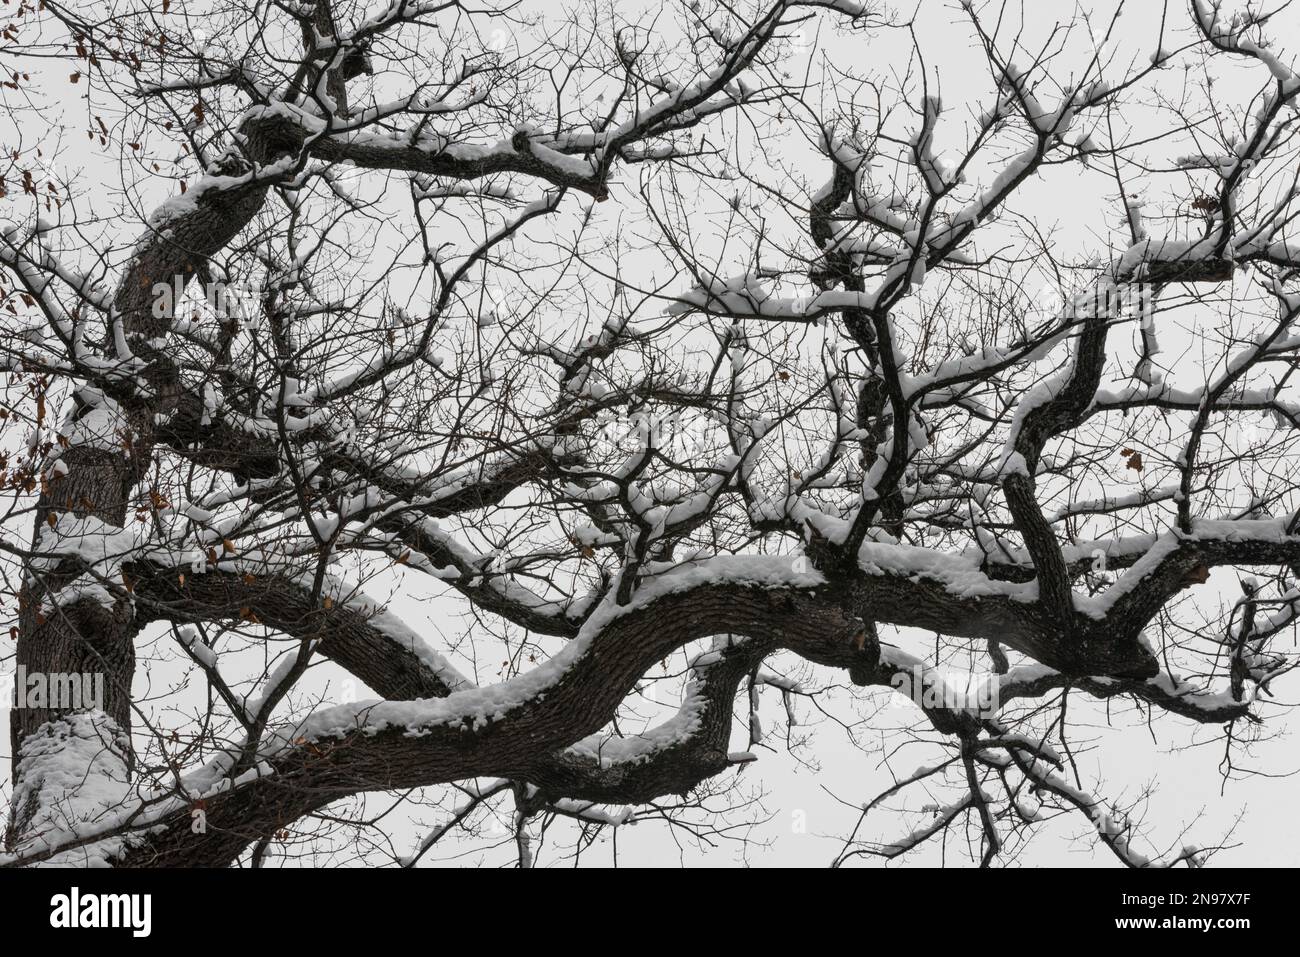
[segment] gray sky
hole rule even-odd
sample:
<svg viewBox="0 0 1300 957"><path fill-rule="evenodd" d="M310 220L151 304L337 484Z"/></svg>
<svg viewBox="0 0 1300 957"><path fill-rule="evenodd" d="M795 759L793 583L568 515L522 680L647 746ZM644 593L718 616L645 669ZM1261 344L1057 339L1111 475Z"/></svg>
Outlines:
<svg viewBox="0 0 1300 957"><path fill-rule="evenodd" d="M848 730L797 698L795 736L813 735L790 756L785 746L785 710L775 689L763 690L760 709L769 736L756 761L739 772L736 796L761 795L759 803L737 810L737 820L754 819L747 843L725 840L708 849L654 820L618 829L616 841L621 865L666 864L825 865L859 818L858 807L903 775L943 753L926 737L908 744L897 728L911 724L919 714L903 697L878 691L852 702L848 691L828 693L820 704L854 726ZM1271 707L1264 738L1236 759L1240 773L1225 781L1220 769L1224 753L1221 729L1162 714L1148 727L1145 714L1128 704L1095 702L1071 696L1072 744L1084 787L1124 805L1153 786L1142 819L1156 851L1184 843L1215 845L1230 831L1229 848L1214 860L1218 864L1279 866L1300 864L1300 825L1289 811L1300 799L1299 764L1285 707ZM1016 208L1035 213L1040 227L1054 229L1058 253L1122 250L1124 217L1111 179L1073 166L1054 168L1022 187ZM915 16L916 30L931 78L937 79L951 123L940 126L939 150L955 149L962 139L962 119L986 106L993 90L983 58L956 3L925 3ZM440 650L468 647L461 639L475 627L462 600L422 576L385 570L365 586ZM1010 858L1014 865L1115 866L1114 858L1096 844L1083 817L1070 814L1039 828L1032 842ZM832 62L869 64L882 75L906 69L911 47L902 31L840 35L824 27L815 48ZM925 805L952 799L915 787L866 819L860 835L889 842L925 819ZM1118 69L1130 56L1141 65L1156 48L1161 4L1130 2L1113 49ZM511 859L514 847L502 831L494 840L453 843L426 858L425 864L503 863ZM163 657L137 673L140 693L153 695L180 674L180 660L168 638L152 628L140 641ZM112 185L120 173L78 136L69 136L61 162ZM392 817L395 850L404 852L447 812L425 808ZM299 702L316 690L333 700L370 697L328 665L310 674ZM1215 78L1224 102L1241 102L1263 83L1259 68L1229 68ZM1045 0L1025 6L1028 33L1041 33L1079 10L1071 0ZM672 713L681 681L665 680L654 685L655 701L638 701L635 711L647 725ZM456 664L481 682L494 681L503 650L479 644L477 659L451 653ZM1197 321L1213 322L1208 315L1161 331L1166 359L1194 349ZM183 709L203 701L197 681L178 698L150 704L164 728L181 722ZM898 864L965 863L964 849L930 842ZM1235 600L1236 575L1218 570L1196 596L1208 606ZM827 175L808 146L793 141L782 156L804 171L814 189ZM923 658L933 639L929 634L896 632L882 637ZM844 676L800 665L799 677L809 685L845 682ZM1300 13L1274 21L1272 34L1286 42L1300 29ZM70 115L84 109L74 88L50 83ZM614 841L607 835L585 860L602 865L613 860ZM1158 121L1153 112L1136 109L1122 118L1135 131ZM1279 706L1291 702L1300 681L1292 675L1274 688ZM656 266L652 254L623 264L633 275L654 273ZM5 525L4 534L21 542L29 532L26 518ZM1098 24L1106 21L1111 3L1084 4ZM614 228L619 202L595 209ZM1187 10L1174 2L1170 21L1186 28ZM738 721L732 749L747 750L744 728ZM681 672L689 656L684 651L673 657L669 672ZM1072 46L1074 57L1092 52L1082 35ZM0 742L8 743L8 712L0 712ZM703 200L700 234L708 233L708 200ZM260 652L248 650L249 668L261 669ZM366 806L379 810L388 799L377 795ZM1176 87L1178 66L1162 82ZM139 223L126 223L122 233L135 235ZM544 848L541 864L558 861ZM630 2L628 11L658 7ZM551 10L550 5L531 3L524 8ZM796 667L782 658L773 669Z"/></svg>

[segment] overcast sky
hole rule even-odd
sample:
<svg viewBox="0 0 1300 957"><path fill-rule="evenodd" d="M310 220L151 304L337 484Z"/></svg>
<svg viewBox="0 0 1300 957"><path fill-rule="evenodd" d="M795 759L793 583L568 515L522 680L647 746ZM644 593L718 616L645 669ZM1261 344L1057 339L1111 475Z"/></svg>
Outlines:
<svg viewBox="0 0 1300 957"><path fill-rule="evenodd" d="M746 842L723 840L713 849L691 842L661 823L649 822L616 832L620 865L683 863L825 866L858 820L860 807L895 780L943 752L923 739L904 746L896 729L914 722L917 712L904 697L877 690L850 705L847 690L827 697L827 709L859 724L846 729L797 698L793 706L800 723L791 733L815 737L792 756L784 745L786 713L780 695L767 688L759 705L770 739L738 776L738 794L760 799L738 815L755 822ZM1300 801L1300 759L1284 708L1272 708L1266 738L1237 759L1242 772L1225 781L1220 767L1224 754L1222 730L1163 714L1148 726L1144 713L1127 704L1094 702L1071 697L1072 744L1086 786L1123 804L1154 786L1143 820L1158 850L1181 841L1215 844L1231 831L1230 845L1215 863L1276 866L1300 864L1300 823L1291 811ZM1058 250L1113 252L1125 219L1111 179L1073 166L1054 168L1022 187L1018 208L1039 211L1041 227L1054 229ZM953 116L980 112L993 91L982 53L955 3L924 3L915 13L915 27L929 70ZM476 627L463 602L423 576L388 571L366 585L440 649L466 648L465 635ZM1114 866L1114 858L1091 840L1085 820L1070 814L1040 828L1033 842L1009 859L1013 866L1057 865ZM902 31L838 34L825 28L814 38L809 27L808 46L834 62L868 63L882 74L905 70L912 50ZM1161 4L1130 1L1115 46L1116 62L1142 62L1157 49ZM868 818L862 833L884 840L900 837L923 816L922 806L943 797L915 789ZM514 847L503 830L492 848L479 841L453 843L426 858L424 865L508 862ZM103 155L79 136L67 138L61 162L113 185L120 171L103 163ZM390 829L397 852L407 851L446 814L427 808L395 815ZM1080 6L1069 0L1037 0L1024 6L1028 31L1040 33L1077 15ZM329 665L313 671L306 686L334 699L371 696ZM671 713L682 682L666 679L652 686L654 699L636 707L648 724ZM1223 71L1219 94L1241 102L1263 82L1257 68ZM174 661L148 663L136 674L140 695L155 695L177 674ZM481 648L477 659L451 652L456 664L482 682L495 681L499 662ZM796 142L787 154L814 187L826 177L813 152ZM1231 602L1237 587L1235 574L1216 570L1202 600ZM893 630L881 637L923 657L932 645L933 635ZM932 865L965 858L932 842L899 863ZM1195 343L1193 323L1171 328L1162 345L1174 356ZM1286 44L1300 34L1300 11L1274 21L1272 33ZM77 90L50 82L67 111L85 111ZM612 862L615 845L608 836L590 852L589 863ZM1300 681L1293 675L1273 689L1282 705L1295 699ZM963 134L956 120L941 129L939 149L954 148ZM4 526L4 534L22 542L30 531L26 517ZM1135 130L1157 121L1137 108L1123 119ZM1171 23L1185 30L1189 17L1183 3L1172 3ZM1112 3L1083 3L1099 23L1108 19ZM680 673L695 647L674 655L669 673ZM9 746L8 712L0 710L0 748ZM737 721L733 749L748 750L743 723ZM139 642L168 644L160 630L150 629ZM177 710L156 712L165 727L180 720ZM138 221L122 223L123 239L138 234ZM654 269L650 260L625 264L633 272ZM827 684L845 679L823 670L814 676ZM628 2L627 11L652 10L660 5ZM613 221L618 202L595 210ZM198 705L203 693L195 682L186 694ZM552 5L526 2L523 7L553 13ZM367 807L381 809L390 799L375 795ZM4 669L12 667L12 643L4 647ZM1083 57L1090 49L1081 38L1072 49ZM541 320L564 323L562 315Z"/></svg>

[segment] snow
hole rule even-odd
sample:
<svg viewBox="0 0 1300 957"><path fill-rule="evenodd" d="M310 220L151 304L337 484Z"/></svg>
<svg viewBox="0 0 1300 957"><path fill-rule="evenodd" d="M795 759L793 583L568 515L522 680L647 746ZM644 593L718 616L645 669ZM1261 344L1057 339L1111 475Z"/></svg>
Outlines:
<svg viewBox="0 0 1300 957"><path fill-rule="evenodd" d="M88 573L82 573L70 582L57 590L46 594L42 601L42 613L49 617L59 608L68 608L83 602L90 602L107 609L113 609L117 600L101 580Z"/></svg>
<svg viewBox="0 0 1300 957"><path fill-rule="evenodd" d="M453 692L476 687L474 682L456 669L446 657L437 651L399 616L375 605L369 598L353 593L342 599L344 607L365 615L369 626L378 630L400 647L414 654ZM336 595L342 598L347 586L340 584L335 588Z"/></svg>
<svg viewBox="0 0 1300 957"><path fill-rule="evenodd" d="M859 564L866 573L898 576L915 581L929 581L942 585L948 593L961 597L985 597L1000 596L1031 603L1037 596L1037 583L1013 583L991 579L979 569L984 557L978 550L959 554L946 553L937 549L912 545L884 543L866 540L859 551Z"/></svg>
<svg viewBox="0 0 1300 957"><path fill-rule="evenodd" d="M1143 580L1158 568L1163 560L1180 547L1182 538L1176 531L1171 530L1159 536L1151 547L1147 549L1140 559L1121 573L1117 580L1101 594L1092 597L1074 593L1074 605L1077 611L1099 620L1103 619L1115 603L1138 587Z"/></svg>
<svg viewBox="0 0 1300 957"><path fill-rule="evenodd" d="M71 418L73 410L69 408L69 417L60 427L59 432L67 438L68 447L82 447L104 451L116 451L122 449L125 435L131 433L125 412L117 402L99 390L89 386L83 386L78 393L78 397L86 406L76 419ZM58 446L50 452L56 456L62 454L62 450Z"/></svg>
<svg viewBox="0 0 1300 957"><path fill-rule="evenodd" d="M591 159L566 154L553 149L537 141L532 129L525 127L516 130L527 144L526 148L533 156L552 168L578 180L590 180L595 174L595 168Z"/></svg>
<svg viewBox="0 0 1300 957"><path fill-rule="evenodd" d="M855 18L867 15L872 8L866 0L813 0L806 5L813 6L819 6Z"/></svg>
<svg viewBox="0 0 1300 957"><path fill-rule="evenodd" d="M24 739L17 763L17 779L11 805L16 809L35 808L35 815L24 831L25 838L12 852L24 855L37 855L80 838L101 833L106 825L117 821L131 793L121 732L112 719L99 710L69 715L43 725ZM67 850L43 862L43 866L108 867L124 846L124 840L119 838Z"/></svg>
<svg viewBox="0 0 1300 957"><path fill-rule="evenodd" d="M1041 158L1039 148L1035 146L1024 151L1009 162L999 173L988 188L975 200L960 211L953 217L950 225L931 239L932 244L936 246L946 245L957 240L980 224L1002 201L1018 182Z"/></svg>
<svg viewBox="0 0 1300 957"><path fill-rule="evenodd" d="M1120 574L1115 583L1097 596L1074 595L1074 607L1082 613L1099 620L1103 619L1119 600L1129 594L1171 554L1181 548L1186 541L1254 542L1280 544L1288 542L1300 543L1300 536L1288 535L1282 519L1194 519L1189 534L1184 535L1174 528L1159 535L1142 551L1139 559Z"/></svg>
<svg viewBox="0 0 1300 957"><path fill-rule="evenodd" d="M1020 474L1029 475L1028 465L1016 449L1020 432L1026 418L1031 412L1052 402L1069 383L1073 369L1068 367L1034 385L1020 400L1015 408L996 471L999 475Z"/></svg>
<svg viewBox="0 0 1300 957"><path fill-rule="evenodd" d="M877 300L877 293L824 290L815 295L782 297L775 294L765 280L755 274L746 274L700 286L677 295L665 309L667 315L684 315L692 312L789 321L811 322L828 313L850 308L870 310Z"/></svg>
<svg viewBox="0 0 1300 957"><path fill-rule="evenodd" d="M54 516L53 524L44 521L38 525L34 541L36 553L31 562L33 570L52 568L63 558L77 558L90 568L63 587L49 594L45 601L52 606L68 606L83 601L90 601L112 609L118 600L105 585L105 581L120 585L122 562L140 554L141 547L148 537L148 529L138 524L123 529L92 516L80 517L71 512L49 513Z"/></svg>
<svg viewBox="0 0 1300 957"><path fill-rule="evenodd" d="M825 580L798 556L738 556L687 561L672 567L650 562L630 604L621 607L592 593L573 598L571 603L549 601L508 576L488 578L476 571L491 557L462 545L432 522L419 526L454 558L444 567L420 566L437 578L494 589L531 609L566 609L575 618L601 600L579 635L559 655L519 677L490 688L478 688L424 641L417 631L342 579L329 579L324 592L341 607L364 615L372 627L417 657L444 680L454 693L444 700L347 705L313 714L296 730L320 738L355 728L399 727L415 733L432 726L468 723L478 728L545 694L591 649L603 627L665 595L711 583L742 582L770 588L816 588ZM584 179L594 176L610 143L679 109L684 101L720 85L722 98L746 99L751 93L742 77L728 78L719 66L691 85L670 88L608 131L557 136L525 127L501 142L463 143L431 130L411 138L411 131L390 136L359 128L403 104L383 104L362 112L333 131L300 108L278 102L259 109L266 115L285 115L314 133L326 133L340 141L379 148L436 150L458 158L483 158L518 152L520 142L551 169ZM856 173L852 198L840 209L891 238L857 235L845 228L827 244L888 266L880 290L924 283L937 247L958 241L992 213L1018 179L1044 158L1038 146L1015 157L946 227L923 228L899 214L907 197L869 194L863 173L865 158L844 140L833 140L828 131L826 150ZM179 505L178 513L197 525L198 549L163 530L161 542L142 538L143 530L120 529L97 520L58 514L52 529L42 523L36 540L46 567L61 557L76 557L91 567L56 593L58 602L115 600L104 582L113 582L125 556L183 557L206 569L202 545L217 542L236 521L215 499ZM1068 561L1092 556L1141 556L1096 597L1074 596L1078 611L1099 619L1146 580L1165 558L1191 540L1293 543L1280 519L1197 519L1187 535L1170 530L1092 542L1073 541L1062 547ZM936 516L956 495L935 476L942 471L972 485L969 534L990 551L1027 562L1025 554L974 523L986 520L997 506L975 501L986 482L1014 475L1034 478L1016 444L1027 415L1054 399L1070 378L1067 371L1054 371L1027 391L1015 407L999 460L990 471L987 460L964 472L962 463L909 462L908 503L934 506ZM727 278L715 277L679 296L666 310L671 315L701 312L803 322L846 307L871 309L884 294L829 290L806 296L792 295L782 283L756 273ZM1036 600L1036 585L995 581L979 570L986 557L979 547L951 553L872 536L863 543L857 558L864 573L937 583L949 593L963 597L1000 596L1027 603ZM739 477L768 479L757 469L759 442L770 430L775 446L782 438L770 418L755 421L751 434L737 437L734 452L696 488L676 489L635 484L628 494L632 512L655 534L702 516ZM637 761L681 743L697 730L703 706L698 682L691 683L679 712L666 722L642 733L610 740L600 734L574 745L572 751L606 764ZM966 355L900 378L906 399L927 393L956 403L961 390L938 392L1020 357L1023 344L977 344ZM822 512L798 497L816 485L779 478L744 505L755 518L789 518L799 527L815 528L832 540L843 540L847 525L842 515ZM121 408L106 394L87 387L81 392L85 413L61 429L73 448L120 451L127 421ZM1141 199L1123 201L1134 240L1117 259L1116 268L1135 277L1152 260L1203 258L1213 250L1203 242L1148 237ZM1084 101L1108 95L1102 83L1053 106L1042 88L1032 91L1024 74L1011 65L1004 79L1023 101L1028 120L1038 132L1058 136L1075 121ZM279 405L305 408L343 393L363 377L410 359L413 350L379 350L314 390L286 376ZM1216 386L1182 388L1163 383L1150 362L1138 368L1138 380L1099 389L1092 407L1103 410L1132 400L1202 403ZM285 520L313 524L318 533L368 545L383 539L349 518L376 507L383 496L361 486L354 495L343 495L340 514L321 518L286 513ZM1048 518L1058 524L1073 516L1169 501L1179 494L1176 485L1129 492L1108 488L1059 506ZM954 184L934 144L941 104L927 97L921 130L912 142L925 183L937 194ZM165 229L214 194L249 182L247 177L205 176L186 194L163 203L150 222L153 230ZM284 558L258 550L258 525L244 528L240 554L217 562L219 570L284 568ZM231 421L259 435L329 424L324 411L301 416L253 415ZM1231 40L1270 69L1285 100L1300 90L1298 76L1266 48L1242 37ZM441 478L427 496L399 508L426 507L482 479L490 470L477 464ZM566 382L574 395L603 399L614 392L588 365ZM1247 135L1237 155L1188 159L1188 166L1209 166L1224 173L1251 166ZM1153 689L1206 702L1229 700L1185 685L1175 676L1162 675L1150 682ZM218 657L193 628L180 630L180 641L199 664L215 669ZM1261 355L1295 343L1295 339L1260 340L1229 362L1229 375ZM924 420L917 416L906 421L911 450L937 458ZM1261 237L1236 248L1243 257L1269 248L1277 257L1296 258L1300 253L1284 242ZM1223 395L1287 405L1270 387L1242 385ZM738 337L727 353L736 374L761 357ZM443 187L442 196L512 198L503 188ZM69 750L76 752L103 728L74 722L68 726ZM574 531L575 541L591 546L613 546L619 539L589 526ZM616 341L621 331L603 329L566 355L573 357ZM52 766L51 787L65 769L35 745L21 757L39 771L44 761ZM892 449L886 449L862 484L864 498L873 498ZM612 482L574 490L574 497L593 503L616 492ZM865 439L849 417L839 418L835 440L840 445ZM1142 315L1142 344L1149 355L1160 351L1153 317ZM867 6L854 0L826 0L820 5L850 16L862 16ZM1070 327L1062 324L1028 359L1035 362L1070 335ZM203 421L211 421L225 400L205 385ZM110 302L81 278L65 270L60 275L70 287ZM644 457L642 449L613 471L617 478L632 478ZM788 691L798 689L793 681L761 671L757 681ZM52 478L68 474L56 443L47 474ZM692 662L702 672L724 657L716 648ZM1279 623L1294 620L1297 602L1291 593L1288 606L1268 620ZM120 359L131 355L119 322L112 328ZM832 463L832 450L816 449L812 473ZM1096 147L1087 133L1074 144L1082 152ZM1004 97L987 121L1005 115L1009 100ZM1113 822L1097 818L1098 832L1113 835ZM1000 392L987 408L1001 422ZM483 329L494 325L495 313L487 312L478 322ZM1150 59L1159 67L1170 55L1161 48ZM1196 8L1210 23L1209 5L1196 0ZM270 167L249 175L274 176L283 171ZM19 787L43 787L30 774ZM749 704L758 737L757 700ZM1267 102L1257 119L1265 120L1275 104ZM732 752L734 762L753 758L748 752ZM545 202L529 205L529 213L546 209ZM109 766L101 777L113 782L115 771ZM884 657L896 663L903 659L890 650ZM574 812L598 813L574 803ZM80 335L68 317L65 328ZM815 197L826 199L829 183ZM714 464L699 461L702 472Z"/></svg>
<svg viewBox="0 0 1300 957"><path fill-rule="evenodd" d="M203 666L208 669L214 669L217 665L217 654L201 638L197 628L190 626L184 626L179 629L177 633L179 640L189 653Z"/></svg>
<svg viewBox="0 0 1300 957"><path fill-rule="evenodd" d="M629 605L615 604L616 587L612 587L603 603L593 611L578 634L557 654L526 673L490 687L462 689L443 699L402 702L364 702L338 706L313 713L283 739L288 741L303 737L314 740L340 736L359 729L370 733L395 726L414 732L434 726L484 727L547 692L586 656L597 636L614 621L666 596L710 584L743 584L769 588L795 587L810 588L826 583L818 571L795 572L788 558L752 555L748 556L720 556L695 564L690 563L653 577L639 587Z"/></svg>
<svg viewBox="0 0 1300 957"><path fill-rule="evenodd" d="M701 681L692 680L687 687L683 702L677 713L666 721L641 733L621 738L596 734L577 742L565 750L570 754L593 761L601 767L609 767L620 764L633 764L648 761L658 753L684 743L699 729L707 704ZM696 661L695 668L709 666Z"/></svg>
<svg viewBox="0 0 1300 957"><path fill-rule="evenodd" d="M1023 455L1018 452L1011 452L1002 461L997 471L999 476L1004 478L1011 475L1019 475L1032 479L1032 474Z"/></svg>

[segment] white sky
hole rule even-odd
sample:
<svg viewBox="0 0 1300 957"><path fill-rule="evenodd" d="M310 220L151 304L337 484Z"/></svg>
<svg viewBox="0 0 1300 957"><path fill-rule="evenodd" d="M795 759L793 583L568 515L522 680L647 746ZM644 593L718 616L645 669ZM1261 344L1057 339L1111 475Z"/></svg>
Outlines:
<svg viewBox="0 0 1300 957"><path fill-rule="evenodd" d="M1281 866L1300 863L1300 824L1290 811L1300 800L1300 763L1287 719L1276 708L1267 730L1273 737L1255 744L1241 766L1267 773L1224 783L1218 770L1224 751L1220 731L1165 714L1148 729L1140 713L1116 702L1112 708L1115 731L1105 729L1106 707L1071 697L1072 743L1087 787L1123 803L1152 784L1159 788L1148 803L1146 820L1158 849L1177 842L1184 826L1193 825L1187 841L1213 845L1235 824L1230 848L1215 859L1220 864ZM762 713L776 747L740 772L745 789L762 790L763 823L755 824L748 847L724 841L712 851L690 844L679 848L670 830L657 822L620 829L617 840L622 865L689 863L772 865L825 865L858 817L856 807L893 782L882 762L880 727L909 720L910 705L899 696L875 695L886 709L858 731L858 743L828 721L814 726L815 741L802 755L817 762L815 769L792 759L779 744L783 710L779 696L770 689L763 692ZM1042 227L1057 226L1060 248L1097 249L1099 241L1115 241L1123 220L1110 179L1071 167L1056 168L1022 187L1017 208L1038 211ZM916 30L932 75L938 79L946 106L956 118L987 103L992 89L982 57L955 3L924 3L916 16ZM372 594L395 588L389 605L438 647L455 642L470 625L462 602L406 575L400 586L391 574L370 584ZM1116 864L1111 854L1093 843L1085 818L1072 814L1040 828L1035 840L1013 860L1019 866ZM909 47L902 32L868 44L861 33L837 37L823 30L822 47L829 57L884 72L905 68ZM1131 55L1140 65L1155 49L1161 4L1130 1L1115 48L1121 64ZM869 818L863 833L886 841L901 836L920 819L923 804L945 800L915 788L888 806L908 813L885 811ZM425 859L427 863L505 862L513 852L507 840L480 855L483 843L453 844ZM69 138L62 162L114 182L119 170L102 166L102 155L77 136ZM1078 7L1068 0L1045 0L1024 5L1029 30L1039 32L1076 14ZM1254 91L1263 81L1259 67L1224 70L1218 90L1226 101ZM424 812L392 829L397 850L405 852L437 814ZM939 753L931 746L916 744L896 755L895 772L907 773ZM904 864L940 864L943 846L934 841L903 860ZM1234 575L1216 572L1204 598L1212 603L1211 586L1229 601L1236 587ZM1272 34L1287 43L1300 27L1300 13L1275 21ZM68 111L77 111L76 94L60 77L49 80ZM339 675L323 668L308 685L339 693ZM168 670L139 674L140 690L157 691ZM899 635L891 639L923 655L926 635ZM1274 689L1282 703L1291 701L1299 686L1294 675ZM609 863L613 845L607 841L591 852L588 863ZM1191 343L1173 336L1163 342L1167 354L1177 355ZM1188 16L1182 3L1171 3L1171 20L1185 28ZM1085 4L1102 24L1108 17L1111 3ZM0 712L0 748L8 745L8 712ZM814 189L827 175L820 165L805 172ZM732 750L746 750L744 727L738 722ZM493 680L496 664L479 665L478 680ZM3 530L21 540L27 533L25 520ZM815 721L806 702L795 704L803 722ZM616 216L617 201L597 208L598 216ZM1134 114L1126 119L1137 130L1152 117ZM791 146L791 158L805 162L811 155ZM125 225L123 241L136 235L137 224ZM650 262L627 264L631 270L655 268ZM629 12L659 5L621 4ZM552 5L533 3L524 8L553 10ZM822 680L845 681L822 671ZM543 850L541 864L556 861ZM962 860L949 849L948 861Z"/></svg>

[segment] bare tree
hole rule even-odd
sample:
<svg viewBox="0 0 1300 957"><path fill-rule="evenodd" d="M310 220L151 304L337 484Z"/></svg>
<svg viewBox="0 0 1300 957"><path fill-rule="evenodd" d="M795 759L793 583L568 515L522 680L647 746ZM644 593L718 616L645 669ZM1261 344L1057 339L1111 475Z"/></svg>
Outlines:
<svg viewBox="0 0 1300 957"><path fill-rule="evenodd" d="M1112 798L1075 761L1077 714L1124 736L1165 715L1190 742L1198 725L1219 737L1229 778L1266 727L1274 681L1293 667L1300 567L1297 182L1299 74L1272 42L1296 22L1289 9L1225 11L1213 0L1167 6L1135 32L1123 3L1073 14L966 0L948 5L984 71L955 82L929 53L922 23L863 0L707 0L630 11L595 0L559 13L490 0L124 0L76 4L10 5L1 56L11 148L3 174L4 556L15 695L6 862L261 866L271 854L416 863L453 838L508 844L517 863L581 858L598 836L643 819L690 843L745 842L764 806L747 786L768 747L811 763L832 733L887 761L922 742L942 755L876 795L845 795L860 817L834 862L894 856L948 839L984 866L1012 858L1046 819L1072 815L1124 865L1202 864L1217 848L1150 831L1139 797ZM1107 196L1088 250L1069 247L1033 186L1069 177ZM902 695L908 721L878 723L882 703ZM427 628L403 620L421 598L438 602ZM777 728L763 728L763 700L782 701ZM415 839L390 827L398 818L428 825ZM660 688L681 689L667 717Z"/></svg>

